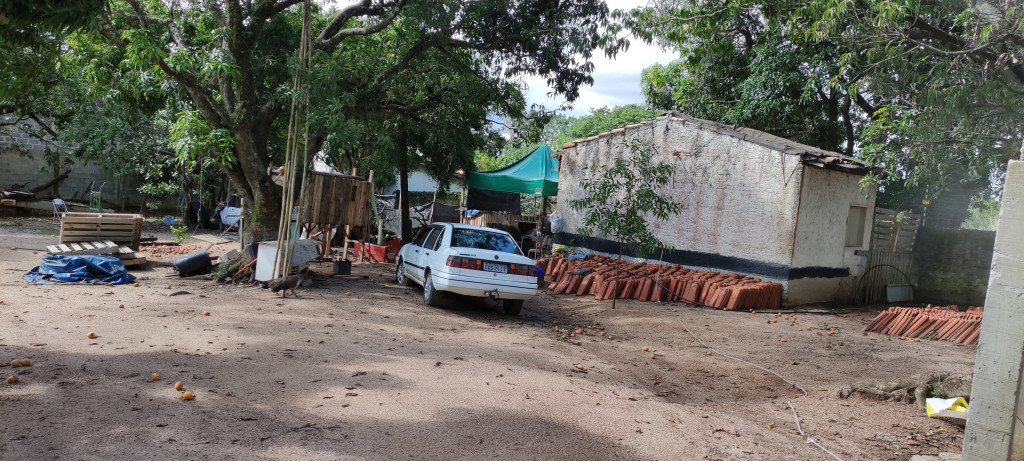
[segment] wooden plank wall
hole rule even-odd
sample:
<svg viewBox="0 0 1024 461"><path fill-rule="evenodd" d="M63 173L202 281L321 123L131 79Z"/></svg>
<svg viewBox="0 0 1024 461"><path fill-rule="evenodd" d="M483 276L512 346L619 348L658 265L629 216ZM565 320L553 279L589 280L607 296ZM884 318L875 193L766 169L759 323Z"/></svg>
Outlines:
<svg viewBox="0 0 1024 461"><path fill-rule="evenodd" d="M77 242L104 240L110 240L114 242L128 245L134 250L138 250L141 235L143 216L135 214L98 213L69 212L64 214L61 224L61 231L59 243L63 244Z"/></svg>
<svg viewBox="0 0 1024 461"><path fill-rule="evenodd" d="M881 208L876 208L873 222L871 250L885 250L899 252L912 252L916 238L917 230L920 226L921 220L921 214L905 213L901 216L897 211Z"/></svg>
<svg viewBox="0 0 1024 461"><path fill-rule="evenodd" d="M862 299L866 304L885 303L887 298L886 285L892 285L913 284L907 277L912 277L913 263L914 256L912 252L898 252L882 250L872 250L869 255L867 268L871 270L863 275L860 285Z"/></svg>
<svg viewBox="0 0 1024 461"><path fill-rule="evenodd" d="M366 217L370 211L369 206L372 183L356 176L333 175L313 172L310 177L309 188L306 193L307 200L305 205L302 209L301 219L302 224L314 224L334 226L341 226L345 225L362 226L366 223Z"/></svg>
<svg viewBox="0 0 1024 461"><path fill-rule="evenodd" d="M886 285L914 284L907 278L912 276L914 255L913 250L922 215L910 213L901 214L894 210L876 208L873 221L871 247L868 259L867 272L863 274L859 284L862 300L869 304L886 302Z"/></svg>

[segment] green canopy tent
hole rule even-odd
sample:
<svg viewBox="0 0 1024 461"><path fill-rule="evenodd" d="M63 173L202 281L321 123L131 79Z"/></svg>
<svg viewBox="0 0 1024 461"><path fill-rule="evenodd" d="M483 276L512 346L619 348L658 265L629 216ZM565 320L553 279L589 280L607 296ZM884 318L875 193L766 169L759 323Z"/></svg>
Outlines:
<svg viewBox="0 0 1024 461"><path fill-rule="evenodd" d="M470 189L477 189L547 197L557 195L559 176L559 159L548 145L543 144L527 156L513 164L497 170L486 172L471 172L468 176L468 185Z"/></svg>

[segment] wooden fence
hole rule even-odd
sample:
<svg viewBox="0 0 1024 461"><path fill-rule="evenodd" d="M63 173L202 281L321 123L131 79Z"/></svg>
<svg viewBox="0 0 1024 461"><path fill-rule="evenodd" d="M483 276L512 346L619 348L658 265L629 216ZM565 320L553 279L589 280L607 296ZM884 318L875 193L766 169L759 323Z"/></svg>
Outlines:
<svg viewBox="0 0 1024 461"><path fill-rule="evenodd" d="M858 281L858 291L863 302L870 304L886 302L888 285L913 285L911 278L914 258L913 250L921 220L921 215L909 213L902 213L882 208L876 208L873 221L871 247L868 253L868 264Z"/></svg>

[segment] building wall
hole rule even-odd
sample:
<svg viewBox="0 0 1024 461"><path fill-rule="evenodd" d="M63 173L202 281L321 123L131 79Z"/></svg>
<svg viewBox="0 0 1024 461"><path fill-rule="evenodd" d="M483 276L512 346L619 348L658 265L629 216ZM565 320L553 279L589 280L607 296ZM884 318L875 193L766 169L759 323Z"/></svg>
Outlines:
<svg viewBox="0 0 1024 461"><path fill-rule="evenodd" d="M941 229L927 226L919 229L914 249L914 266L916 274L915 300L920 302L943 305L956 304L962 306L980 306L984 303L992 261L996 232L959 229Z"/></svg>
<svg viewBox="0 0 1024 461"><path fill-rule="evenodd" d="M874 212L875 190L861 190L859 182L862 176L833 170L809 166L804 168L801 194L796 230L796 243L791 259L786 304L795 304L834 301L850 301L855 299L857 277L863 271L866 257L854 254L858 250L868 250L870 245L870 233ZM847 232L850 207L855 205L865 207L865 219L861 230L862 244L858 246L847 246Z"/></svg>
<svg viewBox="0 0 1024 461"><path fill-rule="evenodd" d="M558 215L563 218L564 232L555 240L613 254L619 246L607 240L581 238L578 233L584 215L568 208L569 201L583 197L581 182L596 167L611 164L615 158L628 154L624 141L635 136L651 141L658 155L654 161L671 163L675 168L673 180L660 191L669 194L684 205L683 211L668 222L652 221L651 228L662 241L676 249L663 257L665 261L703 269L743 273L786 283L792 258L802 165L798 156L785 154L764 146L712 131L683 120L668 118L660 118L649 122L624 128L596 138L589 138L563 150L560 172Z"/></svg>

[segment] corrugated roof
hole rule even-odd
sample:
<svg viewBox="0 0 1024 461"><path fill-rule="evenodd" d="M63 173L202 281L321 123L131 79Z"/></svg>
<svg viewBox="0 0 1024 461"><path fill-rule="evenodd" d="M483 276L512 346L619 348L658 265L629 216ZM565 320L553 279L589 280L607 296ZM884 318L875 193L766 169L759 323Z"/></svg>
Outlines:
<svg viewBox="0 0 1024 461"><path fill-rule="evenodd" d="M667 112L662 115L652 119L618 128L583 139L568 142L562 145L563 149L573 147L578 143L586 142L621 133L627 129L651 124L658 120L665 119L676 122L693 124L699 128L732 137L766 147L790 155L799 155L804 163L827 168L858 174L865 174L873 170L870 166L852 157L835 152L831 152L757 130L700 119L676 112Z"/></svg>

